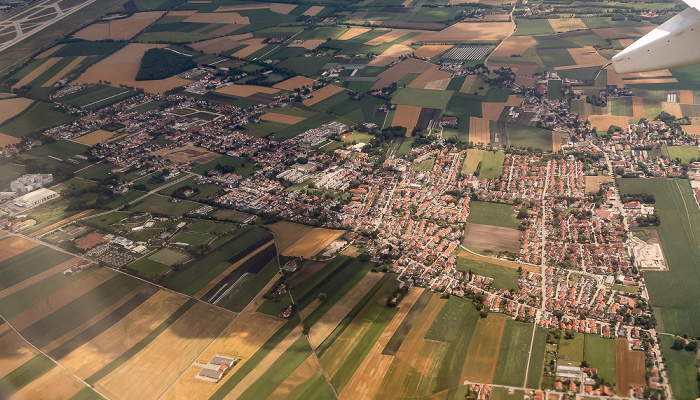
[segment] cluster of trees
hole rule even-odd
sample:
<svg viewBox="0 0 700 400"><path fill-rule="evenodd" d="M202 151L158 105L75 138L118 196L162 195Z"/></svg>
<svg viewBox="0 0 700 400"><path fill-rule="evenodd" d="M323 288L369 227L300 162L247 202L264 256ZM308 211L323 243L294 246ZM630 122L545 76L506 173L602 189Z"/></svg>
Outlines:
<svg viewBox="0 0 700 400"><path fill-rule="evenodd" d="M171 193L171 197L182 199L186 199L187 197L185 193L186 191L191 190L196 194L199 193L199 189L195 187L196 188L192 188L190 185L186 185L176 189Z"/></svg>
<svg viewBox="0 0 700 400"><path fill-rule="evenodd" d="M656 209L653 214L650 214L645 216L641 216L636 219L637 224L639 227L656 226L660 225L661 221L661 220L656 211Z"/></svg>
<svg viewBox="0 0 700 400"><path fill-rule="evenodd" d="M653 194L645 193L636 193L634 194L625 194L621 196L621 201L624 203L634 201L638 201L645 204L655 204L655 197Z"/></svg>
<svg viewBox="0 0 700 400"><path fill-rule="evenodd" d="M688 334L685 335L686 338L682 337L676 337L674 343L671 348L675 350L683 350L695 352L697 348L697 342L694 340L686 340Z"/></svg>
<svg viewBox="0 0 700 400"><path fill-rule="evenodd" d="M196 63L190 57L165 49L155 48L147 51L142 58L140 68L135 79L136 81L147 80L155 80L167 78L196 67Z"/></svg>

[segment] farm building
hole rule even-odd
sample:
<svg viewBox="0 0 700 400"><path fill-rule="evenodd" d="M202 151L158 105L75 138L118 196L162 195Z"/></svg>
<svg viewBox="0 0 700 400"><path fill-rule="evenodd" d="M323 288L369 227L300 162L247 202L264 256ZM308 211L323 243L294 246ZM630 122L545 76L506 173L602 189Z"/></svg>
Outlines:
<svg viewBox="0 0 700 400"><path fill-rule="evenodd" d="M41 188L18 198L14 202L15 205L21 207L29 208L43 203L59 196L56 192L45 188Z"/></svg>
<svg viewBox="0 0 700 400"><path fill-rule="evenodd" d="M556 371L556 377L563 379L572 379L570 380L580 379L581 372L581 368L579 367L568 366L558 365Z"/></svg>
<svg viewBox="0 0 700 400"><path fill-rule="evenodd" d="M205 368L198 374L204 377L216 380L218 380L222 377L223 373L223 371Z"/></svg>

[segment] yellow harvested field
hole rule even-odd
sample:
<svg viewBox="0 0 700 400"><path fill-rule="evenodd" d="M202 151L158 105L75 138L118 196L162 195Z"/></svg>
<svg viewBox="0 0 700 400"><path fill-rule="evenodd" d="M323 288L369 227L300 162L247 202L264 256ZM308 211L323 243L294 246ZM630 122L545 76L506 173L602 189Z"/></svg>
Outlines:
<svg viewBox="0 0 700 400"><path fill-rule="evenodd" d="M198 11L194 10L171 10L173 11L169 11L167 16L181 17L182 16L190 16L196 13Z"/></svg>
<svg viewBox="0 0 700 400"><path fill-rule="evenodd" d="M204 296L214 287L222 280L230 274L230 273L266 248L274 244L274 240L270 240L270 241L262 245L249 254L230 266L215 278L210 281L206 286L196 293L194 297L201 298Z"/></svg>
<svg viewBox="0 0 700 400"><path fill-rule="evenodd" d="M60 49L65 46L65 43L61 44L59 44L48 49L36 56L35 58L47 58L49 57Z"/></svg>
<svg viewBox="0 0 700 400"><path fill-rule="evenodd" d="M378 89L389 86L393 82L397 82L406 75L410 73L424 73L435 66L431 63L413 58L408 58L384 71L378 75L379 79L375 83L371 89Z"/></svg>
<svg viewBox="0 0 700 400"><path fill-rule="evenodd" d="M431 367L441 348L445 349L448 345L439 341L423 339L447 301L440 298L440 294L433 294L425 308L409 331L397 352L391 365L383 380L378 396L380 398L417 398L421 396L420 390L421 386L420 382L434 380L437 374L436 370L431 371Z"/></svg>
<svg viewBox="0 0 700 400"><path fill-rule="evenodd" d="M444 78L446 79L437 80L429 82L424 86L424 89L433 90L446 90L449 85L451 78Z"/></svg>
<svg viewBox="0 0 700 400"><path fill-rule="evenodd" d="M681 127L686 135L695 136L700 136L700 125L681 125Z"/></svg>
<svg viewBox="0 0 700 400"><path fill-rule="evenodd" d="M471 90L477 76L475 75L467 75L459 91L461 93L471 93Z"/></svg>
<svg viewBox="0 0 700 400"><path fill-rule="evenodd" d="M662 110L672 115L678 116L683 115L682 110L679 103L661 102Z"/></svg>
<svg viewBox="0 0 700 400"><path fill-rule="evenodd" d="M95 23L75 33L72 37L87 40L129 40L160 18L165 13L162 11L154 11L150 12L144 12L136 13L127 18Z"/></svg>
<svg viewBox="0 0 700 400"><path fill-rule="evenodd" d="M590 193L597 192L600 188L600 184L610 182L612 181L612 176L600 175L598 176L585 176L585 193Z"/></svg>
<svg viewBox="0 0 700 400"><path fill-rule="evenodd" d="M83 259L75 257L66 261L26 279L0 291L0 299L8 296L34 284L48 277L61 272Z"/></svg>
<svg viewBox="0 0 700 400"><path fill-rule="evenodd" d="M382 273L369 272L321 317L314 325L308 337L313 349L317 349L330 334L335 330L338 325L382 277Z"/></svg>
<svg viewBox="0 0 700 400"><path fill-rule="evenodd" d="M480 105L482 105L482 112L483 118L490 120L498 120L505 106L505 103L495 102L484 102Z"/></svg>
<svg viewBox="0 0 700 400"><path fill-rule="evenodd" d="M221 37L189 44L193 48L198 51L200 51L211 54L218 54L235 48L240 46L241 44L239 41L229 36Z"/></svg>
<svg viewBox="0 0 700 400"><path fill-rule="evenodd" d="M479 163L483 160L484 150L474 149L468 149L467 154L465 158L463 166L462 173L471 173L475 172L477 168Z"/></svg>
<svg viewBox="0 0 700 400"><path fill-rule="evenodd" d="M14 256L24 252L38 245L33 241L25 239L19 236L12 236L7 238L0 240L0 261L4 261Z"/></svg>
<svg viewBox="0 0 700 400"><path fill-rule="evenodd" d="M197 302L183 315L142 350L104 378L95 383L97 390L114 399L157 398L166 392L181 374L188 369L191 364L233 320L234 314L222 310L202 302Z"/></svg>
<svg viewBox="0 0 700 400"><path fill-rule="evenodd" d="M568 137L571 135L568 133L562 132L552 131L553 151L556 152L561 150L563 142L562 143L563 138Z"/></svg>
<svg viewBox="0 0 700 400"><path fill-rule="evenodd" d="M218 388L234 375L236 371L244 365L285 322L281 319L257 313L242 312L224 331L198 359L199 362L206 363L217 354L235 357L242 359L222 379L217 385L195 378L202 367L192 367L184 374L180 378L166 394L163 399L200 399L204 400L210 398Z"/></svg>
<svg viewBox="0 0 700 400"><path fill-rule="evenodd" d="M64 219L33 232L28 235L30 237L35 237L39 236L56 228L73 220L81 217L93 211L92 209L88 209L80 212Z"/></svg>
<svg viewBox="0 0 700 400"><path fill-rule="evenodd" d="M244 85L232 84L234 85L227 86L217 90L217 92L240 97L247 97L259 93L273 94L279 92L277 89L263 86L249 85Z"/></svg>
<svg viewBox="0 0 700 400"><path fill-rule="evenodd" d="M308 16L314 16L318 14L319 12L323 10L324 6L312 6L301 15Z"/></svg>
<svg viewBox="0 0 700 400"><path fill-rule="evenodd" d="M13 330L6 324L1 327L3 333L0 337L0 378L5 376L35 356L38 352L32 347Z"/></svg>
<svg viewBox="0 0 700 400"><path fill-rule="evenodd" d="M23 311L10 319L10 321L16 329L20 331L31 325L84 294L118 274L110 269L102 268L88 274L84 277L63 288Z"/></svg>
<svg viewBox="0 0 700 400"><path fill-rule="evenodd" d="M296 8L296 5L292 4L282 3L271 3L270 6L270 11L277 13L286 15Z"/></svg>
<svg viewBox="0 0 700 400"><path fill-rule="evenodd" d="M682 104L693 104L694 102L694 94L693 90L680 90L679 96L681 105Z"/></svg>
<svg viewBox="0 0 700 400"><path fill-rule="evenodd" d="M485 22L504 21L510 21L510 15L508 14L493 13L495 14L485 14L483 18L479 20Z"/></svg>
<svg viewBox="0 0 700 400"><path fill-rule="evenodd" d="M59 57L53 57L48 59L43 63L29 73L12 86L12 89L16 89L29 84L35 79L45 72L54 65L59 62L63 58Z"/></svg>
<svg viewBox="0 0 700 400"><path fill-rule="evenodd" d="M369 31L371 29L369 28L353 28L355 27L351 28L347 31L342 34L338 39L339 40L349 40L364 33Z"/></svg>
<svg viewBox="0 0 700 400"><path fill-rule="evenodd" d="M620 44L625 48L631 45L636 40L632 39L619 39Z"/></svg>
<svg viewBox="0 0 700 400"><path fill-rule="evenodd" d="M233 54L234 57L243 58L248 56L265 47L264 38L255 38L249 39L241 43L248 46L240 50Z"/></svg>
<svg viewBox="0 0 700 400"><path fill-rule="evenodd" d="M315 357L311 355L289 376L273 391L269 398L276 399L288 398L297 388L315 376L319 372L318 363Z"/></svg>
<svg viewBox="0 0 700 400"><path fill-rule="evenodd" d="M137 295L144 290L145 285L141 285L125 295L121 297L114 303L105 308L88 320L66 333L41 348L43 352L48 353L56 349L80 333L83 332L95 324L107 317ZM157 290L154 285L152 289Z"/></svg>
<svg viewBox="0 0 700 400"><path fill-rule="evenodd" d="M618 126L623 128L627 128L629 124L629 117L625 116L601 115L590 115L588 118L592 126L596 127L597 131L606 131L612 125Z"/></svg>
<svg viewBox="0 0 700 400"><path fill-rule="evenodd" d="M424 45L417 49L413 52L416 57L423 58L431 58L451 49L454 45Z"/></svg>
<svg viewBox="0 0 700 400"><path fill-rule="evenodd" d="M604 65L608 63L608 60L597 53L596 49L591 46L587 46L580 48L569 48L567 49L577 65L580 66L591 66Z"/></svg>
<svg viewBox="0 0 700 400"><path fill-rule="evenodd" d="M491 139L490 134L490 120L483 118L470 116L469 135L469 140L475 144L481 143L485 145L490 143Z"/></svg>
<svg viewBox="0 0 700 400"><path fill-rule="evenodd" d="M44 83L41 87L52 87L55 83L61 79L67 74L74 69L84 60L85 60L86 56L78 56L55 75Z"/></svg>
<svg viewBox="0 0 700 400"><path fill-rule="evenodd" d="M411 30L401 29L391 29L384 34L370 40L364 43L365 45L376 46L385 43L393 42L395 40L415 31Z"/></svg>
<svg viewBox="0 0 700 400"><path fill-rule="evenodd" d="M239 13L231 12L229 13L196 13L189 16L183 22L194 23L202 23L227 24L238 24L247 25L251 23L248 17L241 16Z"/></svg>
<svg viewBox="0 0 700 400"><path fill-rule="evenodd" d="M343 91L344 89L340 87L330 84L332 85L327 85L319 89L314 91L311 93L313 97L308 98L302 101L303 104L307 106L311 106L334 95Z"/></svg>
<svg viewBox="0 0 700 400"><path fill-rule="evenodd" d="M637 96L633 96L632 99L632 117L638 118L642 118L643 116L643 100L642 98Z"/></svg>
<svg viewBox="0 0 700 400"><path fill-rule="evenodd" d="M88 134L74 139L76 141L88 145L93 145L103 141L107 141L117 135L117 133L99 129Z"/></svg>
<svg viewBox="0 0 700 400"><path fill-rule="evenodd" d="M317 47L326 42L326 40L320 39L308 39L301 43L292 43L288 44L288 47L299 47L304 48L310 50L317 48Z"/></svg>
<svg viewBox="0 0 700 400"><path fill-rule="evenodd" d="M407 87L414 88L427 88L426 86L430 83L436 81L442 81L447 79L449 84L449 79L451 79L452 73L448 71L442 71L437 69L437 66L434 66L423 73L411 82Z"/></svg>
<svg viewBox="0 0 700 400"><path fill-rule="evenodd" d="M361 322L353 320L350 324L333 343L321 357L320 360L325 372L330 376L335 375L362 338L371 326L372 322L364 318Z"/></svg>
<svg viewBox="0 0 700 400"><path fill-rule="evenodd" d="M177 77L172 77L160 80L140 81L136 81L135 78L140 67L140 61L146 51L153 48L162 48L168 46L164 44L153 44L131 43L86 70L73 84L97 83L100 81L110 81L112 86L118 87L120 84L139 88L143 88L146 92L153 93L160 93L189 83L191 81Z"/></svg>
<svg viewBox="0 0 700 400"><path fill-rule="evenodd" d="M274 233L279 253L285 256L311 258L344 233L342 230L337 230L321 228L316 228L290 222L278 222L267 226Z"/></svg>
<svg viewBox="0 0 700 400"><path fill-rule="evenodd" d="M86 379L124 353L154 330L174 312L187 301L187 297L165 290L160 290L131 312L112 326L93 339L79 347L66 356L58 360L63 365L82 379Z"/></svg>
<svg viewBox="0 0 700 400"><path fill-rule="evenodd" d="M511 36L504 40L492 54L493 57L510 57L514 54L521 55L531 46L535 44L535 40L530 36Z"/></svg>
<svg viewBox="0 0 700 400"><path fill-rule="evenodd" d="M293 77L286 80L278 83L273 86L275 88L289 91L293 91L298 88L300 89L304 87L312 87L316 81L312 79L299 75L294 77Z"/></svg>
<svg viewBox="0 0 700 400"><path fill-rule="evenodd" d="M34 100L21 97L16 97L14 98L4 99L0 100L0 124L14 117L25 110L34 103ZM5 144L2 142L4 142L0 137L0 146L4 147L8 144L14 144L14 142Z"/></svg>
<svg viewBox="0 0 700 400"><path fill-rule="evenodd" d="M306 119L304 117L268 112L259 117L260 119L268 121L277 122L293 125L302 121Z"/></svg>
<svg viewBox="0 0 700 400"><path fill-rule="evenodd" d="M392 126L401 126L406 128L406 136L411 136L414 129L418 121L421 111L421 107L416 106L402 105L397 105L392 122Z"/></svg>
<svg viewBox="0 0 700 400"><path fill-rule="evenodd" d="M674 83L678 81L671 73L667 68L663 70L642 72L636 73L622 74L622 77L625 82L629 84L656 83Z"/></svg>
<svg viewBox="0 0 700 400"><path fill-rule="evenodd" d="M168 159L172 162L179 163L195 162L203 164L222 156L218 153L213 152L200 147L190 145L188 146L182 146L169 149L165 148L152 153L153 155Z"/></svg>
<svg viewBox="0 0 700 400"><path fill-rule="evenodd" d="M46 373L31 381L25 386L18 390L12 397L18 399L47 400L54 400L67 399L72 397L87 386L64 369L57 365Z"/></svg>
<svg viewBox="0 0 700 400"><path fill-rule="evenodd" d="M392 319L381 334L379 338L374 344L361 364L346 385L339 394L339 398L343 400L375 398L381 386L384 377L394 358L393 356L386 355L382 354L383 350L388 342L394 334L424 290L423 288L417 288L413 287L399 305L399 309Z"/></svg>
<svg viewBox="0 0 700 400"><path fill-rule="evenodd" d="M424 32L411 39L413 42L436 42L440 43L445 42L482 41L491 41L502 40L513 30L514 24L511 22L459 22L438 32Z"/></svg>
<svg viewBox="0 0 700 400"><path fill-rule="evenodd" d="M480 318L475 329L469 346L462 373L462 377L471 381L476 382L492 383L495 371L502 338L507 316L504 314L489 314L487 318Z"/></svg>
<svg viewBox="0 0 700 400"><path fill-rule="evenodd" d="M241 394L260 378L279 358L283 354L302 336L301 325L299 325L291 332L261 360L259 364L236 385L226 398L233 399L240 398Z"/></svg>
<svg viewBox="0 0 700 400"><path fill-rule="evenodd" d="M541 273L541 267L533 265L525 264L489 257L483 256L470 252L461 249L458 253L458 257L493 264L509 268L516 269L521 268L524 270L535 273Z"/></svg>
<svg viewBox="0 0 700 400"><path fill-rule="evenodd" d="M559 18L555 19L549 19L548 21L555 33L570 32L568 31L583 30L588 29L587 27L580 18Z"/></svg>

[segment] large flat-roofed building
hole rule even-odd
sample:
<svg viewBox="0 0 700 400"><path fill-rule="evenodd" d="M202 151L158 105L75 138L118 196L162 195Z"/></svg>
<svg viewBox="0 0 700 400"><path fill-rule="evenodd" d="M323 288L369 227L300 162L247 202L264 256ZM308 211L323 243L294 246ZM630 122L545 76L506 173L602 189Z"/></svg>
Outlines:
<svg viewBox="0 0 700 400"><path fill-rule="evenodd" d="M17 193L26 192L30 192L43 187L48 184L50 184L53 180L52 174L26 174L16 179L10 183L11 190Z"/></svg>
<svg viewBox="0 0 700 400"><path fill-rule="evenodd" d="M567 366L559 365L556 369L556 377L562 379L568 379L573 380L580 379L581 373L581 368L572 366Z"/></svg>
<svg viewBox="0 0 700 400"><path fill-rule="evenodd" d="M59 196L56 192L45 188L41 188L20 197L14 200L14 203L16 206L28 208L36 206Z"/></svg>

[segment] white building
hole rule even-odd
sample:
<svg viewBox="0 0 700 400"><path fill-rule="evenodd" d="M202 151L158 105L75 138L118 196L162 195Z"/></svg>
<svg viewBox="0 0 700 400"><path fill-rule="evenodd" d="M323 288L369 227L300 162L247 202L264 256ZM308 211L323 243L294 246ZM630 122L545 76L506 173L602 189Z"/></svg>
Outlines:
<svg viewBox="0 0 700 400"><path fill-rule="evenodd" d="M10 183L10 187L12 191L17 193L22 192L30 192L39 189L52 182L53 178L52 174L26 174L16 179Z"/></svg>
<svg viewBox="0 0 700 400"><path fill-rule="evenodd" d="M22 196L14 200L14 205L21 207L28 208L36 206L59 196L57 192L44 188L42 188Z"/></svg>

